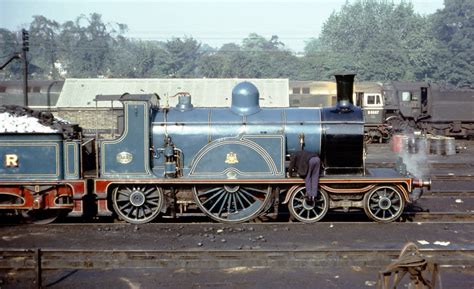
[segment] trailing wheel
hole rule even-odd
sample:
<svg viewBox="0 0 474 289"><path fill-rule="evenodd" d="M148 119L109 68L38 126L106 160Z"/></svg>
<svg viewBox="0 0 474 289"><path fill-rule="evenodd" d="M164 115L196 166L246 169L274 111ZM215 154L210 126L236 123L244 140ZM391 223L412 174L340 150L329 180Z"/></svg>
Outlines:
<svg viewBox="0 0 474 289"><path fill-rule="evenodd" d="M153 185L147 186L133 185L122 185L117 187L113 190L112 197L113 208L119 217L124 221L135 224L143 224L151 221L161 212L164 202L164 195L161 188Z"/></svg>
<svg viewBox="0 0 474 289"><path fill-rule="evenodd" d="M364 196L364 210L368 217L378 222L382 222L386 223L394 221L400 217L404 209L405 201L402 194L397 188L390 186L380 186L375 188Z"/></svg>
<svg viewBox="0 0 474 289"><path fill-rule="evenodd" d="M235 185L225 185L217 187L193 187L193 193L196 203L202 211L214 220L225 223L238 223L247 221L258 217L265 207L271 198L272 187L268 186L255 186L255 187Z"/></svg>
<svg viewBox="0 0 474 289"><path fill-rule="evenodd" d="M316 222L322 219L326 214L329 208L329 197L327 193L323 190L319 189L318 193L315 199L311 202L306 199L306 189L304 186L294 191L295 192L291 195L288 206L290 214L296 219L301 222L310 223Z"/></svg>

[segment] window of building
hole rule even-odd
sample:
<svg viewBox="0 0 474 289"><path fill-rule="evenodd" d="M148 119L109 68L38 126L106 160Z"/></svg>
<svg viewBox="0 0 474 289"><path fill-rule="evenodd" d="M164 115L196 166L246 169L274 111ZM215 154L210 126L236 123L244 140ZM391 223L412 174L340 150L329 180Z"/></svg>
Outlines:
<svg viewBox="0 0 474 289"><path fill-rule="evenodd" d="M308 87L303 87L302 90L302 94L310 94L310 88Z"/></svg>
<svg viewBox="0 0 474 289"><path fill-rule="evenodd" d="M41 89L41 87L33 87L33 92L36 93L40 93Z"/></svg>
<svg viewBox="0 0 474 289"><path fill-rule="evenodd" d="M293 94L300 94L300 87L293 87L293 88L292 91L293 89Z"/></svg>
<svg viewBox="0 0 474 289"><path fill-rule="evenodd" d="M0 93L5 93L6 91L6 86L0 86Z"/></svg>

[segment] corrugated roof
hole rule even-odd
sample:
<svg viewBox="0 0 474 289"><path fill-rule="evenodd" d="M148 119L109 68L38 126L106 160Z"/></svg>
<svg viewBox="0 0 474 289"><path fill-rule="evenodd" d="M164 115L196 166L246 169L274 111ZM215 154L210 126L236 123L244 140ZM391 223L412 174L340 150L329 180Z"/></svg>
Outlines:
<svg viewBox="0 0 474 289"><path fill-rule="evenodd" d="M289 101L288 95L289 87L289 83L288 79L66 79L57 103L56 107L95 107L96 103L94 100L97 94L107 95L128 93L133 94L150 94L155 93L159 95L161 99L160 103L164 106L168 100L169 106L175 106L178 100L176 97L172 98L177 92L187 92L191 94L192 102L195 107L230 107L232 91L235 85L243 81L250 81L257 87L260 93L260 106L265 107L289 107ZM99 102L97 107L111 107L111 102ZM117 107L122 105L116 102L112 106Z"/></svg>

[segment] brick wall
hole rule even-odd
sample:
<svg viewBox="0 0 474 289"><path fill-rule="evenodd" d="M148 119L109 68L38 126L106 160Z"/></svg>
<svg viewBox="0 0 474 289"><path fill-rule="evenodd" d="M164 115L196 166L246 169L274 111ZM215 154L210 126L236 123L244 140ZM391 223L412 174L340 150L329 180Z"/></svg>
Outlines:
<svg viewBox="0 0 474 289"><path fill-rule="evenodd" d="M59 108L52 111L55 116L73 123L79 124L83 129L85 136L95 136L95 130L97 129L102 138L112 138L117 137L120 133L122 124L119 124L117 119L123 115L122 109L101 108L95 109L71 109ZM120 118L121 122L122 118Z"/></svg>

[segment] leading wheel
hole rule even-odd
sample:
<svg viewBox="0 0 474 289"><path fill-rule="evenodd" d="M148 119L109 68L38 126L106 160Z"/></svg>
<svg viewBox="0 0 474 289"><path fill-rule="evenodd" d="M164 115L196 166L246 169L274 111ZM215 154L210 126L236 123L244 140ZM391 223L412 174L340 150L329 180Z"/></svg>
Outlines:
<svg viewBox="0 0 474 289"><path fill-rule="evenodd" d="M236 185L225 185L217 187L193 187L193 193L196 203L202 211L214 220L225 223L238 223L247 221L259 216L271 198L271 192L272 190L270 186L253 186L255 187Z"/></svg>
<svg viewBox="0 0 474 289"><path fill-rule="evenodd" d="M311 202L306 199L306 187L300 187L291 195L290 200L288 205L290 214L299 221L307 223L311 223L316 222L322 219L326 214L329 208L329 198L327 193L323 190L319 189L318 193L314 201Z"/></svg>
<svg viewBox="0 0 474 289"><path fill-rule="evenodd" d="M405 202L403 197L401 193L397 188L390 186L380 186L375 188L364 196L364 210L368 217L378 222L382 222L386 223L394 221L400 217L404 209Z"/></svg>
<svg viewBox="0 0 474 289"><path fill-rule="evenodd" d="M161 188L152 185L148 186L140 186L122 185L117 187L113 190L112 197L113 208L119 217L125 221L134 224L143 224L152 221L161 211L164 201L164 195Z"/></svg>

